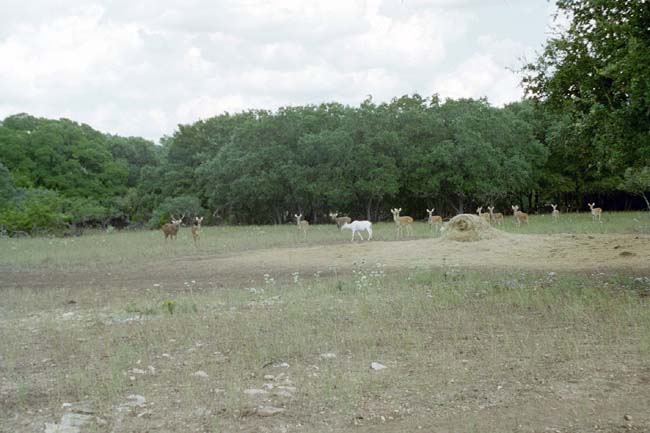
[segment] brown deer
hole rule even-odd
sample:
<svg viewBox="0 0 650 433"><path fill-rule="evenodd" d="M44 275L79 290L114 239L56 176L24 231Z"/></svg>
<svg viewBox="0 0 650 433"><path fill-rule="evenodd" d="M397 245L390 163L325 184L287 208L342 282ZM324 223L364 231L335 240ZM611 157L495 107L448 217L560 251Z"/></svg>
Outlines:
<svg viewBox="0 0 650 433"><path fill-rule="evenodd" d="M396 234L396 238L400 238L403 234L402 228L406 227L408 236L412 236L412 230L413 218L409 216L401 216L399 215L402 209L400 207L399 209L395 208L396 209L391 209L391 213L393 214L393 218L396 224L397 229Z"/></svg>
<svg viewBox="0 0 650 433"><path fill-rule="evenodd" d="M437 215L433 215L435 208L431 208L433 209L426 209L428 214L428 223L430 226L431 231L435 228L436 232L437 231L439 230L442 224L442 217Z"/></svg>
<svg viewBox="0 0 650 433"><path fill-rule="evenodd" d="M303 234L303 236L306 240L307 234L307 232L309 228L309 222L305 220L301 220L303 216L302 213L300 215L294 214L294 216L296 220L298 230L300 230Z"/></svg>
<svg viewBox="0 0 650 433"><path fill-rule="evenodd" d="M351 218L346 216L338 217L338 212L331 213L330 211L329 216L332 221L336 223L337 227L341 230L341 229L344 224L348 224L351 222Z"/></svg>
<svg viewBox="0 0 650 433"><path fill-rule="evenodd" d="M556 204L550 204L550 205L553 209L552 214L552 218L554 223L559 221L560 215L560 211L556 209L558 205Z"/></svg>
<svg viewBox="0 0 650 433"><path fill-rule="evenodd" d="M200 239L201 231L201 224L203 220L203 217L195 217L195 221L191 228L191 233L195 244L199 244L198 243Z"/></svg>
<svg viewBox="0 0 650 433"><path fill-rule="evenodd" d="M528 218L528 214L523 212L519 211L519 206L517 205L512 205L513 213L514 213L515 223L519 226L521 226L521 222L524 221L528 224L529 224Z"/></svg>
<svg viewBox="0 0 650 433"><path fill-rule="evenodd" d="M485 221L489 223L491 218L490 213L482 213L483 206L477 208L477 212L478 216L484 219Z"/></svg>
<svg viewBox="0 0 650 433"><path fill-rule="evenodd" d="M591 210L592 218L592 222L596 223L596 218L600 224L601 222L602 224L601 218L603 210L599 207L594 209L595 203L588 203L588 205Z"/></svg>
<svg viewBox="0 0 650 433"><path fill-rule="evenodd" d="M494 210L494 206L488 206L488 208L490 216L491 221L495 223L500 226L503 222L504 218L503 214L499 212L495 213L493 212Z"/></svg>
<svg viewBox="0 0 650 433"><path fill-rule="evenodd" d="M178 221L172 214L171 217L171 223L164 224L161 228L165 236L165 241L169 237L176 239L177 234L181 224L184 217L184 213Z"/></svg>

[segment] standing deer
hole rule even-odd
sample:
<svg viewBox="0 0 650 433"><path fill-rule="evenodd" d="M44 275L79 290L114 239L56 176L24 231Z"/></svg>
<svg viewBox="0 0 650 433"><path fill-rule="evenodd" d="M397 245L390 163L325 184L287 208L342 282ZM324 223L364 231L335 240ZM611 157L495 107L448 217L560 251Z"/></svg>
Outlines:
<svg viewBox="0 0 650 433"><path fill-rule="evenodd" d="M601 222L602 224L601 218L603 210L599 207L594 209L595 203L588 203L588 205L591 210L592 218L592 222L596 223L596 218L600 224Z"/></svg>
<svg viewBox="0 0 650 433"><path fill-rule="evenodd" d="M560 217L560 211L556 209L558 205L556 204L550 204L550 205L553 209L552 214L553 222L558 222Z"/></svg>
<svg viewBox="0 0 650 433"><path fill-rule="evenodd" d="M197 244L200 239L201 229L201 224L203 220L203 217L195 217L195 221L193 226L191 228L191 232L195 245Z"/></svg>
<svg viewBox="0 0 650 433"><path fill-rule="evenodd" d="M512 205L513 213L514 213L515 223L519 226L521 226L521 222L522 220L526 222L526 224L529 224L528 219L528 214L523 212L519 211L519 206L517 205Z"/></svg>
<svg viewBox="0 0 650 433"><path fill-rule="evenodd" d="M304 237L306 240L307 235L307 231L309 228L309 222L305 220L301 220L303 216L302 213L300 215L294 214L294 216L296 220L298 230L302 231Z"/></svg>
<svg viewBox="0 0 650 433"><path fill-rule="evenodd" d="M172 214L171 217L171 223L164 224L161 228L165 236L165 241L169 237L175 239L181 224L184 217L184 213L178 221Z"/></svg>
<svg viewBox="0 0 650 433"><path fill-rule="evenodd" d="M393 218L396 224L397 231L396 232L396 238L400 238L403 235L402 228L406 227L408 236L412 236L412 230L413 218L409 216L401 216L399 215L402 209L400 207L399 209L395 208L396 209L391 209L391 213L393 214Z"/></svg>
<svg viewBox="0 0 650 433"><path fill-rule="evenodd" d="M346 216L338 217L338 212L331 213L330 211L329 215L332 221L336 223L337 226L341 231L343 224L348 224L351 222L351 218Z"/></svg>
<svg viewBox="0 0 650 433"><path fill-rule="evenodd" d="M442 217L437 215L433 215L435 208L431 208L433 209L426 209L428 214L428 224L430 225L430 229L432 230L435 228L437 232L440 228L442 224Z"/></svg>
<svg viewBox="0 0 650 433"><path fill-rule="evenodd" d="M355 234L359 233L358 234L362 241L364 240L362 236L361 231L367 231L368 235L368 241L372 239L372 223L366 220L360 221L356 220L350 223L344 223L340 229L350 229L352 232L352 237L351 241L354 242Z"/></svg>
<svg viewBox="0 0 650 433"><path fill-rule="evenodd" d="M491 221L495 223L500 226L503 222L504 217L502 213L498 212L496 213L492 212L494 211L494 206L488 206L488 208L490 216Z"/></svg>
<svg viewBox="0 0 650 433"><path fill-rule="evenodd" d="M482 211L483 207L478 207L477 209L477 213L479 217L483 218L485 220L489 223L491 218L490 213L482 213Z"/></svg>

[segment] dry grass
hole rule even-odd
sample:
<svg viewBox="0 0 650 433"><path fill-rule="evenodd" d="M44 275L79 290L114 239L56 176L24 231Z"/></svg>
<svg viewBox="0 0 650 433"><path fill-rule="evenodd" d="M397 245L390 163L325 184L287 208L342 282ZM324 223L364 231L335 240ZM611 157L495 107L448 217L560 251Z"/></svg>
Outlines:
<svg viewBox="0 0 650 433"><path fill-rule="evenodd" d="M351 244L334 226L313 226L306 243L294 227L224 227L205 229L200 248L194 248L188 232L180 234L178 242L165 244L159 232L98 234L74 239L0 239L0 400L0 432L43 432L44 423L61 419L63 402L88 402L97 418L84 431L115 432L151 431L270 432L362 431L627 432L650 431L650 364L650 275L645 265L647 236L632 234L617 236L611 232L647 233L646 217L619 213L596 225L583 214L577 221L562 220L564 230L591 235L503 237L469 244L436 240L424 223L416 225L416 241L394 242L394 224L378 224L378 241ZM539 216L521 228L506 224L506 231L551 233L559 227ZM118 408L131 393L146 397L146 406L120 412ZM254 414L260 404L286 409L267 419ZM378 372L369 369L372 361L389 367ZM256 397L245 393L251 388L267 392ZM207 378L192 375L203 370ZM482 271L470 270L480 263Z"/></svg>
<svg viewBox="0 0 650 433"><path fill-rule="evenodd" d="M647 296L650 281L617 275L561 275L509 273L478 274L451 267L437 271L391 274L376 264L358 263L350 278L333 279L295 274L290 283L280 284L269 275L255 287L219 290L191 281L183 291L116 289L105 292L83 289L54 289L44 292L25 289L4 289L0 325L1 356L0 431L38 431L61 416L62 402L90 401L97 415L108 424L92 425L100 431L416 431L420 426L426 431L615 431L626 424L623 415L632 415L631 431L646 431L650 426L646 403L649 398L650 313ZM145 395L148 405L123 418L114 409L131 393ZM283 414L263 419L251 414L260 403L287 409ZM269 393L253 398L243 392L253 387ZM389 368L378 372L368 368L374 360ZM206 379L191 376L200 369L210 376ZM323 358L324 353L336 353L336 358Z"/></svg>

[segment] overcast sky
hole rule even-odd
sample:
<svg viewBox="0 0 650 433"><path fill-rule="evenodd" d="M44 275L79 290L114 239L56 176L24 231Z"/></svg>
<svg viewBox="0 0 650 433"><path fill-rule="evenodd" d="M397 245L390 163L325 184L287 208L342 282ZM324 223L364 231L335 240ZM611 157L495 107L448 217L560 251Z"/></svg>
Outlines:
<svg viewBox="0 0 650 433"><path fill-rule="evenodd" d="M0 119L21 112L52 118L66 117L113 134L142 136L154 140L173 133L179 123L186 124L224 112L336 101L357 106L368 94L378 101L416 92L426 97L436 93L443 97L485 97L496 106L522 98L518 76L507 68L518 68L522 55L532 59L548 35L552 5L546 0L121 0L87 3L74 1L0 0Z"/></svg>

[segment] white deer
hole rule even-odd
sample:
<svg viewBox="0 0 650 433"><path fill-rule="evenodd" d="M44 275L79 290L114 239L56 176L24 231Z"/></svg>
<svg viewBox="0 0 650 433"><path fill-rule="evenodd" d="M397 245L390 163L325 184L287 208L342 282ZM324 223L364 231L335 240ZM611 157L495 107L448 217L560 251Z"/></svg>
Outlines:
<svg viewBox="0 0 650 433"><path fill-rule="evenodd" d="M349 223L351 222L351 218L346 216L338 217L338 212L334 212L334 213L330 212L329 215L332 221L336 223L337 227L337 228L341 229L343 224Z"/></svg>
<svg viewBox="0 0 650 433"><path fill-rule="evenodd" d="M306 240L307 235L307 231L309 228L309 222L305 220L301 220L303 216L302 213L300 215L294 214L294 216L296 220L298 230L302 231L304 237Z"/></svg>
<svg viewBox="0 0 650 433"><path fill-rule="evenodd" d="M184 216L184 213L178 221L172 214L171 217L171 223L164 224L161 228L165 236L165 241L170 237L175 240Z"/></svg>
<svg viewBox="0 0 650 433"><path fill-rule="evenodd" d="M495 223L500 226L503 222L504 218L503 214L499 212L495 213L493 212L494 210L494 206L488 206L488 208L490 216L491 221Z"/></svg>
<svg viewBox="0 0 650 433"><path fill-rule="evenodd" d="M428 214L428 223L430 226L431 231L435 228L436 232L440 229L442 222L442 217L438 215L433 215L435 208L431 208L433 209L426 209Z"/></svg>
<svg viewBox="0 0 650 433"><path fill-rule="evenodd" d="M519 206L517 205L512 205L513 213L514 213L515 223L519 226L521 226L521 222L522 220L529 224L528 218L528 214L523 212L519 211Z"/></svg>
<svg viewBox="0 0 650 433"><path fill-rule="evenodd" d="M362 241L363 239L361 232L365 230L368 234L368 241L372 239L372 223L366 220L360 221L356 220L350 223L345 223L341 226L341 230L344 229L350 229L352 232L352 237L351 241L354 242L355 234L359 233L358 234Z"/></svg>
<svg viewBox="0 0 650 433"><path fill-rule="evenodd" d="M396 234L397 239L403 235L402 228L406 227L408 236L412 235L412 230L413 218L409 216L401 216L399 215L402 209L400 207L399 209L395 208L396 209L391 209L391 213L393 214L393 218L396 224L397 229Z"/></svg>
<svg viewBox="0 0 650 433"><path fill-rule="evenodd" d="M558 205L556 204L551 204L549 205L553 208L552 215L553 222L558 222L560 217L560 211L556 209Z"/></svg>
<svg viewBox="0 0 650 433"><path fill-rule="evenodd" d="M595 203L588 203L588 205L591 210L592 218L592 222L596 223L596 218L600 224L601 222L602 224L601 218L603 210L599 207L594 209Z"/></svg>

